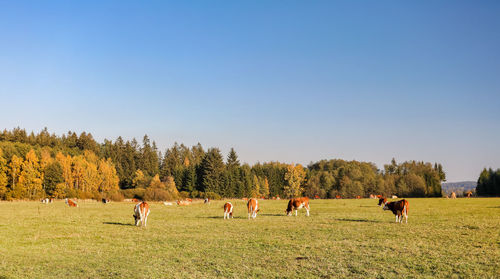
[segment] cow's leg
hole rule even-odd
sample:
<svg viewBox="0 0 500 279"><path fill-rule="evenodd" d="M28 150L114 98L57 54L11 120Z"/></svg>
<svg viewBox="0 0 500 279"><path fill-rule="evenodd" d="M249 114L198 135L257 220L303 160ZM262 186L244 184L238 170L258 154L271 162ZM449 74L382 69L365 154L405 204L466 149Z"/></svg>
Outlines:
<svg viewBox="0 0 500 279"><path fill-rule="evenodd" d="M295 213L297 214L295 214L297 217L298 213L298 209L295 209Z"/></svg>
<svg viewBox="0 0 500 279"><path fill-rule="evenodd" d="M396 222L398 222L398 215L396 213L395 219L396 217Z"/></svg>
<svg viewBox="0 0 500 279"><path fill-rule="evenodd" d="M308 204L305 208L306 208L306 216L310 216L309 212L310 210L310 208Z"/></svg>

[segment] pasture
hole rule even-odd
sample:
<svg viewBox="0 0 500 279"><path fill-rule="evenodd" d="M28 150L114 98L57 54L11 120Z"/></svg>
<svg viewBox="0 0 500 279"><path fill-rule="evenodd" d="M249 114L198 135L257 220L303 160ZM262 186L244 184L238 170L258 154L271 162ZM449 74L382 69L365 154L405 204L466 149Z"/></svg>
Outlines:
<svg viewBox="0 0 500 279"><path fill-rule="evenodd" d="M350 200L311 200L311 216L306 218L304 210L299 210L299 217L283 215L288 201L259 201L261 210L255 220L247 220L245 201L233 200L235 219L223 220L223 201L213 201L208 205L198 203L182 207L152 203L147 229L133 226L133 203L114 203L80 202L78 208L69 208L62 200L49 205L36 202L0 202L0 278L183 278L319 278L394 278L398 277L447 278L499 278L500 271L500 198L446 200L437 199L409 199L409 224L396 224L393 214L376 206L377 201L372 199Z"/></svg>

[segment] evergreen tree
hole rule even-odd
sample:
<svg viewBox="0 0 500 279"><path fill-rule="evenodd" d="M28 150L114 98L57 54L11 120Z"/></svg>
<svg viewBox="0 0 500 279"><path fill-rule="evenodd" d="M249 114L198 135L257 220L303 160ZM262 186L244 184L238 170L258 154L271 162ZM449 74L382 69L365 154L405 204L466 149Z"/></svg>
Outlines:
<svg viewBox="0 0 500 279"><path fill-rule="evenodd" d="M57 189L58 185L64 182L63 173L63 169L61 165L58 161L53 161L45 167L44 172L44 182L46 195L50 197L54 197Z"/></svg>
<svg viewBox="0 0 500 279"><path fill-rule="evenodd" d="M225 167L222 156L219 149L215 148L210 148L201 163L202 183L203 190L206 192L212 192L217 194L222 195L223 178L223 174Z"/></svg>

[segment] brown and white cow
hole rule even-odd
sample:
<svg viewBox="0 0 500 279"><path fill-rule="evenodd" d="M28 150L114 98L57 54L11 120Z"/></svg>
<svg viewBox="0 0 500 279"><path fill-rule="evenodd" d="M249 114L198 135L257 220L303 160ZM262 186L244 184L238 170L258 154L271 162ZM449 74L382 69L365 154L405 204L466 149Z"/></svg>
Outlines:
<svg viewBox="0 0 500 279"><path fill-rule="evenodd" d="M258 204L258 200L254 198L250 198L252 199L249 199L247 204L248 212L248 218L252 217L254 219L256 218L257 214L258 211L260 210Z"/></svg>
<svg viewBox="0 0 500 279"><path fill-rule="evenodd" d="M191 204L191 201L187 200L178 200L177 203L179 206L186 206Z"/></svg>
<svg viewBox="0 0 500 279"><path fill-rule="evenodd" d="M391 210L396 217L396 222L398 222L402 223L403 219L403 215L405 217L405 221L407 224L408 217L408 213L409 203L407 200L403 199L403 200L391 202L387 202L387 200L385 200L384 205L383 210ZM380 199L379 203L379 205L383 199Z"/></svg>
<svg viewBox="0 0 500 279"><path fill-rule="evenodd" d="M229 202L226 202L224 205L224 220L226 219L233 218L233 210L234 206Z"/></svg>
<svg viewBox="0 0 500 279"><path fill-rule="evenodd" d="M147 223L147 218L150 212L150 208L148 203L143 201L135 205L134 210L134 214L133 216L135 220L135 225L138 226L142 226L146 227Z"/></svg>
<svg viewBox="0 0 500 279"><path fill-rule="evenodd" d="M66 205L67 203L69 207L78 207L78 204L74 201L70 199L67 199L66 197L65 201Z"/></svg>
<svg viewBox="0 0 500 279"><path fill-rule="evenodd" d="M287 216L291 216L293 212L294 209L295 211L295 215L297 216L298 209L300 209L304 207L306 210L306 216L309 216L310 207L309 206L309 198L307 197L303 197L299 198L293 198L290 200L289 201L287 208L285 211L285 212Z"/></svg>

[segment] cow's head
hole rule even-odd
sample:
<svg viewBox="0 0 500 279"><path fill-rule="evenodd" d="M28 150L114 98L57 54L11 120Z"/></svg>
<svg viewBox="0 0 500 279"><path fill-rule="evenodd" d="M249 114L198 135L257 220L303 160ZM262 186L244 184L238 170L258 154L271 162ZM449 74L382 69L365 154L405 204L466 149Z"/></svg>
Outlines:
<svg viewBox="0 0 500 279"><path fill-rule="evenodd" d="M287 209L285 211L286 216L292 216L292 212L294 211Z"/></svg>
<svg viewBox="0 0 500 279"><path fill-rule="evenodd" d="M380 198L378 204L378 206L383 206L387 203L387 199L385 198Z"/></svg>
<svg viewBox="0 0 500 279"><path fill-rule="evenodd" d="M383 209L384 210L390 210L388 206L388 203L385 203Z"/></svg>

